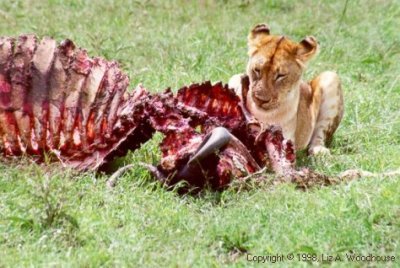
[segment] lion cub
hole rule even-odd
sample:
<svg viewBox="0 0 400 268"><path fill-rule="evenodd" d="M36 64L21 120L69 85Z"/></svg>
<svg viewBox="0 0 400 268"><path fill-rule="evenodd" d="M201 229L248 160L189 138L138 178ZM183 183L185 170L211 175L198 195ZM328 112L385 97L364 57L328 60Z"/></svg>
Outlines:
<svg viewBox="0 0 400 268"><path fill-rule="evenodd" d="M307 37L299 43L290 40L284 36L270 35L270 28L265 24L259 24L251 31L248 37L248 51L249 59L247 67L247 75L234 75L229 82L229 86L234 89L253 116L263 124L276 124L282 127L285 138L293 140L297 149L308 148L309 154L330 153L325 146L331 139L343 116L343 97L340 80L335 72L327 71L322 73L314 79L307 83L301 80L306 64L318 52L318 45L316 39L312 37Z"/></svg>

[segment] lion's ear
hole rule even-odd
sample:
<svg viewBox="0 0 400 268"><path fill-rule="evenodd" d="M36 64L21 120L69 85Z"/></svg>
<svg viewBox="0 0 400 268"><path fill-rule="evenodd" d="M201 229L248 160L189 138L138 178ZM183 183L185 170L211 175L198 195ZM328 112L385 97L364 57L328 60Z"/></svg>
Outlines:
<svg viewBox="0 0 400 268"><path fill-rule="evenodd" d="M296 51L297 56L301 61L306 62L311 59L314 55L316 55L319 49L319 46L317 40L312 36L308 36L299 43L297 49L297 53Z"/></svg>
<svg viewBox="0 0 400 268"><path fill-rule="evenodd" d="M267 24L263 23L264 24L259 24L254 27L251 31L251 35L256 36L254 35L260 34L264 34L269 35L270 33L270 28Z"/></svg>
<svg viewBox="0 0 400 268"><path fill-rule="evenodd" d="M270 33L270 29L268 25L266 24L258 24L251 30L248 36L248 40L249 44L253 43L254 41L260 37L269 35Z"/></svg>

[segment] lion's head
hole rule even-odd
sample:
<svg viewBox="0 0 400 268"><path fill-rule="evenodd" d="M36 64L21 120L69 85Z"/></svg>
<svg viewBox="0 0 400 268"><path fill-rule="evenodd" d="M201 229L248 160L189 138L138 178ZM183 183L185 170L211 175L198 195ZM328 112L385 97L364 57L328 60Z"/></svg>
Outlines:
<svg viewBox="0 0 400 268"><path fill-rule="evenodd" d="M280 102L285 99L288 94L294 90L298 89L304 69L306 63L315 55L318 50L318 43L314 37L307 37L299 43L292 41L284 36L271 35L269 27L265 24L259 24L248 34L248 51L249 59L247 67L247 72L250 82L251 97L258 107L267 110L279 106Z"/></svg>

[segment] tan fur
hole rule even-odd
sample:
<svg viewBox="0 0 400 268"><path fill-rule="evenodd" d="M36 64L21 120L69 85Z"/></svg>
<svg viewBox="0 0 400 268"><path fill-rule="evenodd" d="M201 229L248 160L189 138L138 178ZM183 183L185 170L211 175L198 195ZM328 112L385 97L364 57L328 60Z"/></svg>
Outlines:
<svg viewBox="0 0 400 268"><path fill-rule="evenodd" d="M339 78L335 72L324 72L308 83L301 80L306 64L318 52L318 45L316 39L309 36L299 43L294 42L283 36L270 35L269 27L263 23L255 27L248 36L249 58L247 69L247 75L250 82L248 88L244 88L241 80L243 76L239 75L232 77L229 83L230 87L234 88L240 97L246 102L246 106L256 119L264 124L277 124L281 126L285 137L294 141L298 150L308 147L311 154L330 152L325 145L332 137L343 116L343 96Z"/></svg>

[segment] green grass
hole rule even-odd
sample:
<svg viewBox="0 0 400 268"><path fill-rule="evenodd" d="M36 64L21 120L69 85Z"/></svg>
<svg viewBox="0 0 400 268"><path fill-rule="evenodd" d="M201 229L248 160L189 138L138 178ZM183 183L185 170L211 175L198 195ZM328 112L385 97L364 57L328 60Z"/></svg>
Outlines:
<svg viewBox="0 0 400 268"><path fill-rule="evenodd" d="M385 178L361 179L337 186L301 191L290 185L267 187L251 185L245 190L230 189L221 193L205 191L201 196L180 196L163 188L151 178L140 166L124 175L115 190L109 190L105 185L106 176L91 174L76 174L51 167L35 166L26 160L17 165L0 164L0 266L118 266L190 266L257 265L246 260L247 255L266 255L296 253L337 254L353 253L396 256L395 267L400 264L400 178ZM141 82L154 92L170 87L176 89L191 82L228 80L231 75L244 71L246 62L246 35L253 24L268 21L273 33L285 34L298 41L307 35L314 35L321 43L321 53L310 65L305 76L308 80L323 70L336 70L340 75L345 93L345 116L332 145L332 155L321 159L302 157L299 162L322 172L334 174L353 167L376 172L397 169L400 165L400 3L396 1L347 1L306 1L134 1L10 1L0 0L0 35L16 35L29 32L52 36L58 40L69 38L88 50L90 54L118 60L131 78L131 87ZM157 142L153 140L121 161L128 163L151 162L158 160ZM334 262L333 266L362 266L367 264L343 262ZM278 265L307 266L305 262L287 261Z"/></svg>

